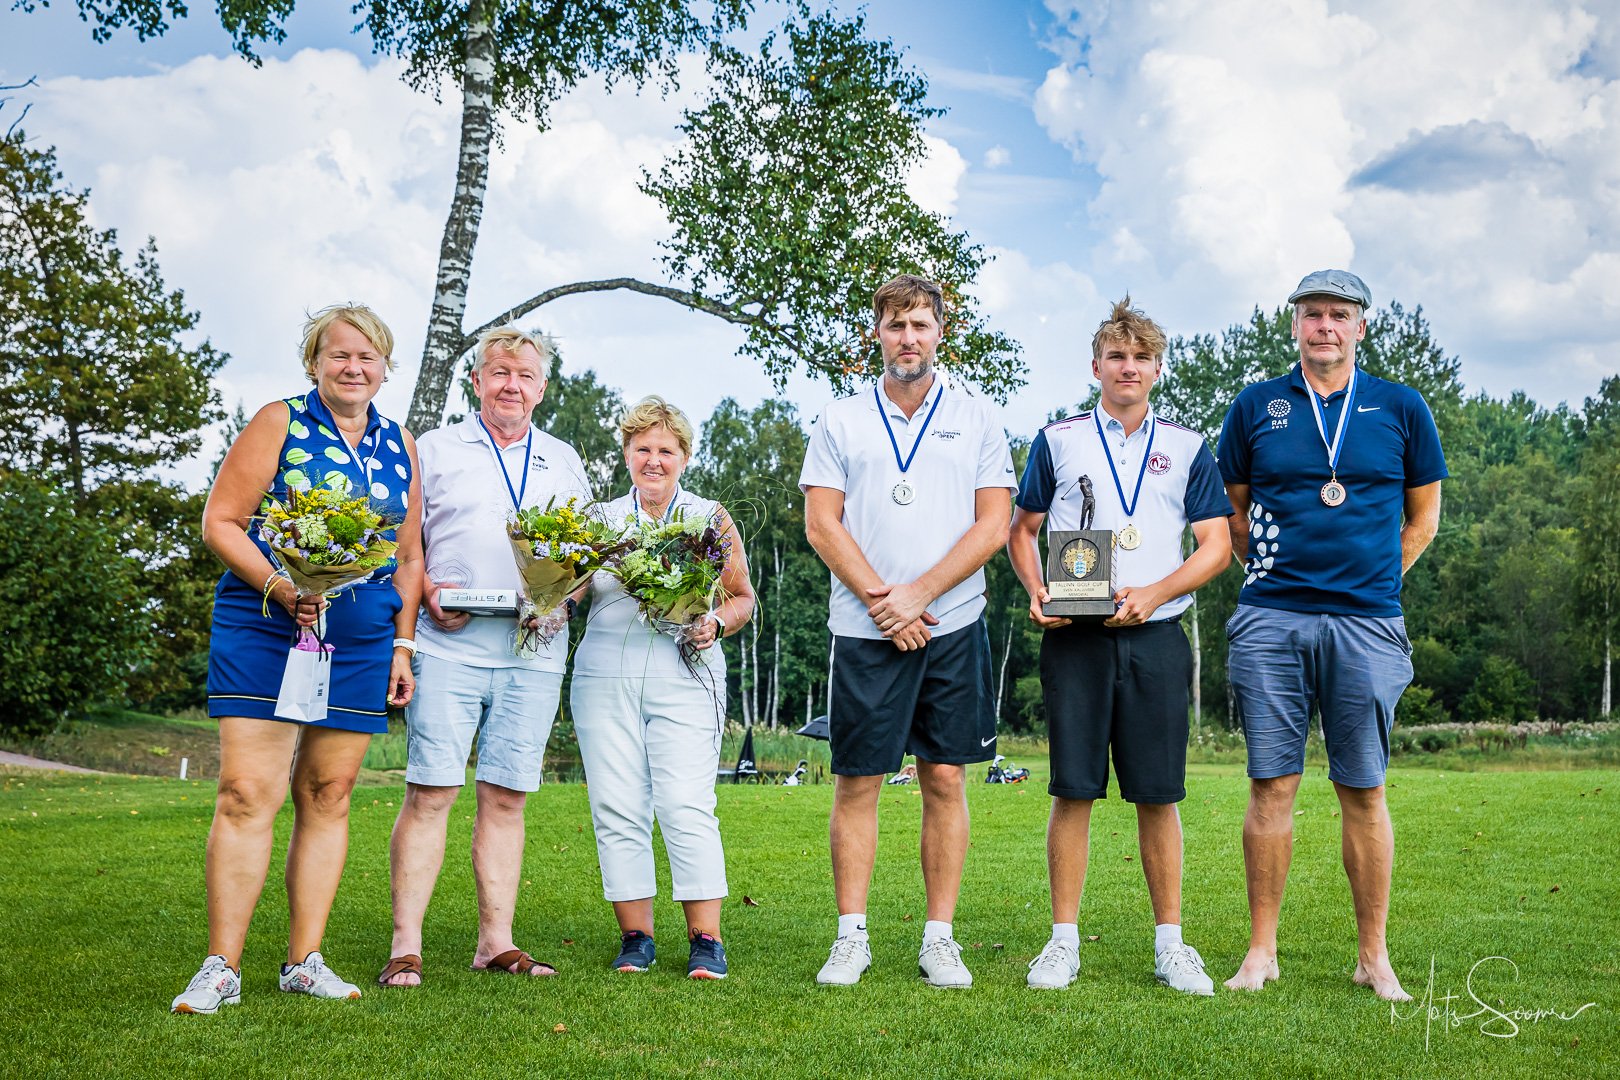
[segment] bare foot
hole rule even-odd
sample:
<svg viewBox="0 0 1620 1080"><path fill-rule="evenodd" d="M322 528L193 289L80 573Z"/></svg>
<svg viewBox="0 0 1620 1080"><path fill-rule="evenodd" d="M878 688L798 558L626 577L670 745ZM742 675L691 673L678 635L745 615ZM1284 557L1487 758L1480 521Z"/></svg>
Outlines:
<svg viewBox="0 0 1620 1080"><path fill-rule="evenodd" d="M1408 1002L1413 1000L1409 994L1405 992L1386 957L1370 964L1358 961L1353 977L1353 982L1358 985L1371 988L1379 998L1393 1002Z"/></svg>
<svg viewBox="0 0 1620 1080"><path fill-rule="evenodd" d="M1275 954L1256 948L1251 948L1236 974L1224 983L1227 988L1232 990L1261 991L1267 982L1276 980L1281 976Z"/></svg>

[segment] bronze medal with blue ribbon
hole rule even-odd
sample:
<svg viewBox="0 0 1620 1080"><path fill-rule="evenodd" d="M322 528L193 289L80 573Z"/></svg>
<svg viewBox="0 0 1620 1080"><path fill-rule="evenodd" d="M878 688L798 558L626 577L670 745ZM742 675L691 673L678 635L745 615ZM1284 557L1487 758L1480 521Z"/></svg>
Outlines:
<svg viewBox="0 0 1620 1080"><path fill-rule="evenodd" d="M1330 469L1330 480L1320 488L1319 498L1328 507L1336 507L1344 503L1347 497L1347 489L1336 477L1336 466L1339 459L1348 425L1348 418L1353 408L1356 385L1356 368L1352 366L1350 379L1347 385L1344 404L1331 443L1326 434L1322 408L1315 390L1307 385L1307 390L1317 428L1328 454Z"/></svg>
<svg viewBox="0 0 1620 1080"><path fill-rule="evenodd" d="M874 385L874 397L880 417L888 434L901 478L891 491L891 499L899 506L908 506L916 499L916 487L905 477L916 455L933 416L943 397L945 387L941 384L939 391L923 422L909 454L902 460L896 437L887 417L879 387Z"/></svg>

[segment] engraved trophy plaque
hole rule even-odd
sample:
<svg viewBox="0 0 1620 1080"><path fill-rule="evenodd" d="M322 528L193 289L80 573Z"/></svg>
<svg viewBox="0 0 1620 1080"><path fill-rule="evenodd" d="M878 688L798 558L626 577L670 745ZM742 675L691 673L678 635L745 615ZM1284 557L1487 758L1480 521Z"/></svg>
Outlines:
<svg viewBox="0 0 1620 1080"><path fill-rule="evenodd" d="M1082 476L1078 483L1084 497L1080 530L1053 530L1048 533L1048 552L1046 566L1046 582L1049 599L1041 608L1045 616L1100 621L1112 617L1116 612L1112 579L1114 534L1110 531L1089 528L1095 513L1095 501L1089 478Z"/></svg>

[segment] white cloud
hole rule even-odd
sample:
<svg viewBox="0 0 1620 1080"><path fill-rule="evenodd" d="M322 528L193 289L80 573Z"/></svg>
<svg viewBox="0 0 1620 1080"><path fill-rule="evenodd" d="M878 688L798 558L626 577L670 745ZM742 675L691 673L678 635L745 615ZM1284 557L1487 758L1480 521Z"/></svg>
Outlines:
<svg viewBox="0 0 1620 1080"><path fill-rule="evenodd" d="M38 142L54 144L69 183L93 187L90 210L97 225L118 227L126 250L153 234L166 280L204 314L201 330L232 357L218 381L227 411L241 399L249 409L305 388L296 355L303 312L343 299L374 305L395 331L398 368L377 401L383 411L403 418L414 384L455 164L459 110L404 87L392 62L365 63L348 52L307 50L256 69L234 59L202 58L142 77L53 79L40 87L26 125ZM658 279L658 243L670 230L658 206L635 187L643 166L657 167L675 138L679 102L586 86L556 108L548 132L511 124L493 157L466 321L471 326L552 285L624 274ZM558 335L569 370L592 368L629 397L664 392L700 421L727 394L751 404L775 391L756 366L733 356L741 336L734 327L655 298L617 293L560 300L527 320ZM931 208L949 211L966 162L944 140L933 139L914 180ZM829 395L826 386L798 377L789 388L812 414ZM188 482L200 481L210 450L178 472ZM695 364L718 377L690 378Z"/></svg>
<svg viewBox="0 0 1620 1080"><path fill-rule="evenodd" d="M983 161L986 168L991 169L998 169L1007 166L1011 160L1011 152L1005 147L997 144L985 151Z"/></svg>
<svg viewBox="0 0 1620 1080"><path fill-rule="evenodd" d="M923 136L924 153L922 158L914 162L908 170L905 182L907 192L924 210L948 216L954 213L958 196L958 186L967 168L967 161L954 145L938 135L928 134Z"/></svg>
<svg viewBox="0 0 1620 1080"><path fill-rule="evenodd" d="M1138 6L1091 0L1047 0L1065 28L1054 67L1036 95L1036 118L1099 174L1101 187L1088 209L1095 230L1114 239L1083 265L1099 281L1147 279L1165 292L1168 321L1212 329L1241 319L1253 304L1278 304L1303 272L1346 264L1367 278L1377 299L1424 305L1441 343L1462 356L1466 381L1498 395L1521 386L1543 401L1582 397L1620 366L1614 271L1620 251L1620 66L1613 27L1580 3L1518 4L1502 0L1472 5L1467 19L1450 7L1375 0L1348 8L1321 0L1238 0L1215 6L1181 0ZM1538 350L1527 365L1524 345Z"/></svg>
<svg viewBox="0 0 1620 1080"><path fill-rule="evenodd" d="M1028 384L1004 409L1004 421L1011 432L1032 437L1052 410L1064 404L1071 407L1085 397L1092 382L1089 363L1091 337L1098 322L1107 314L1107 301L1085 273L1066 263L1036 264L1019 251L991 246L986 252L993 258L983 270L974 291L995 326L1022 343L1028 370Z"/></svg>

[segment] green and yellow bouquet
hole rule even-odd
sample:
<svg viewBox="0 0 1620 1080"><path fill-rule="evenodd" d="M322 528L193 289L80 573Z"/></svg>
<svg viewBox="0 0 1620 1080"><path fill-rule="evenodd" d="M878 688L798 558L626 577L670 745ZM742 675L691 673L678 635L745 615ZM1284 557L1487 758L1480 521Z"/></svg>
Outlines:
<svg viewBox="0 0 1620 1080"><path fill-rule="evenodd" d="M325 487L289 491L285 502L267 497L258 520L258 535L269 547L281 569L301 595L325 594L330 595L365 581L394 557L398 545L389 534L400 524L375 511L369 500Z"/></svg>
<svg viewBox="0 0 1620 1080"><path fill-rule="evenodd" d="M532 617L552 611L625 545L614 528L579 508L577 498L570 498L560 505L551 500L546 506L521 509L508 521L508 537L517 563L525 605L519 617L521 627Z"/></svg>

